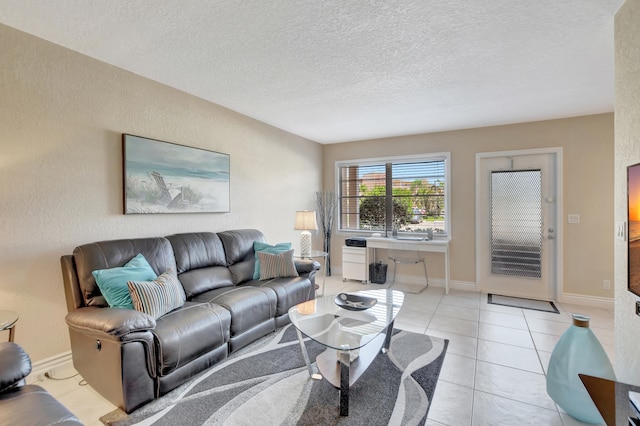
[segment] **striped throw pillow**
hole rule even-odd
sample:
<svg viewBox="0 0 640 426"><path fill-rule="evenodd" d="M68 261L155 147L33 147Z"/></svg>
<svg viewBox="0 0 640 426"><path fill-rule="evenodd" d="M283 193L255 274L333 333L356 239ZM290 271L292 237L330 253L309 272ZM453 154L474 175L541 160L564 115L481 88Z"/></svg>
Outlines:
<svg viewBox="0 0 640 426"><path fill-rule="evenodd" d="M299 276L294 264L293 256L294 250L289 250L277 254L262 252L257 253L261 265L260 270L260 280L264 280L283 277L295 277Z"/></svg>
<svg viewBox="0 0 640 426"><path fill-rule="evenodd" d="M184 290L173 270L169 270L156 278L154 281L129 281L128 286L134 308L139 311L148 314L156 319L169 312L182 306L186 299Z"/></svg>

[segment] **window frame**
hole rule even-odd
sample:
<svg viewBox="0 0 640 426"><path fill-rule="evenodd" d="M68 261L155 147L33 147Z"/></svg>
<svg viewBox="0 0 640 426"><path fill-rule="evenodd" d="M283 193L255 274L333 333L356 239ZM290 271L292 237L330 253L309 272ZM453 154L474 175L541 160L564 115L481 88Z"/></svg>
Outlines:
<svg viewBox="0 0 640 426"><path fill-rule="evenodd" d="M451 193L450 189L451 185L451 152L439 152L437 153L418 154L399 156L381 157L346 160L339 160L335 162L334 171L335 192L338 200L336 228L337 235L347 235L370 236L375 233L382 233L384 237L384 231L354 229L342 228L341 173L341 169L345 167L358 166L384 165L388 163L394 164L399 163L424 162L444 160L444 179L445 183L444 198L444 215L445 225L444 234L434 234L433 239L443 239L450 240L451 236L451 216L450 201ZM398 235L404 235L408 236L417 234L410 232L399 232Z"/></svg>

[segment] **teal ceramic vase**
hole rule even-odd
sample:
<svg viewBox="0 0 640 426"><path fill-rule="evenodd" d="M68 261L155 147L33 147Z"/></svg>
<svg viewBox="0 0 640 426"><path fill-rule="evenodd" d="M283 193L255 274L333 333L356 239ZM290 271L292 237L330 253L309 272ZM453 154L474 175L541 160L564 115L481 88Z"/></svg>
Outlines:
<svg viewBox="0 0 640 426"><path fill-rule="evenodd" d="M606 353L599 341L589 327L590 317L576 314L572 314L573 323L564 333L554 348L549 363L547 373L547 393L563 410L576 419L586 423L595 424L604 424L604 421L577 374L587 374L592 376L615 380L615 373Z"/></svg>

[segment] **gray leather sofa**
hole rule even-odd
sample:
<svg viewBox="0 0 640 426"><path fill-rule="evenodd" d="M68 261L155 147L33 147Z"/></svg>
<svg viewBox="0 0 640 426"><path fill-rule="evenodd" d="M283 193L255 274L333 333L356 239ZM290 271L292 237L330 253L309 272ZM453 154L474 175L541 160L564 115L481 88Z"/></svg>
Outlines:
<svg viewBox="0 0 640 426"><path fill-rule="evenodd" d="M67 409L43 388L36 385L25 385L25 378L31 373L31 365L30 358L19 345L11 342L2 342L0 346L0 425L27 426L64 425L83 425L80 421Z"/></svg>
<svg viewBox="0 0 640 426"><path fill-rule="evenodd" d="M253 279L255 260L254 241L266 242L261 231L247 229L212 233L190 233L160 237L97 242L76 247L72 255L62 255L61 261L68 311L66 319L69 329L74 366L89 384L108 400L128 413L175 388L209 367L225 359L229 354L289 323L288 308L315 297L315 273L320 267L319 263L308 260L295 260L299 276L259 281ZM91 272L95 270L122 266L140 252L158 275L170 269L176 270L187 299L183 306L156 319L144 313L130 309L109 308Z"/></svg>

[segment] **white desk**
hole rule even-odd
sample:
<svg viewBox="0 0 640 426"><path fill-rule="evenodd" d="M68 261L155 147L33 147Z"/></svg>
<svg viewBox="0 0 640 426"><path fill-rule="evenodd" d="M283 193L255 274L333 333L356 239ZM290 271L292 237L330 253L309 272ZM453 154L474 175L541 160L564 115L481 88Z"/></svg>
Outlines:
<svg viewBox="0 0 640 426"><path fill-rule="evenodd" d="M367 251L373 248L373 256L371 261L375 261L375 249L377 248L425 252L434 252L443 253L445 258L445 294L449 293L449 240L434 240L422 241L403 239L399 239L379 237L369 237L367 240Z"/></svg>

